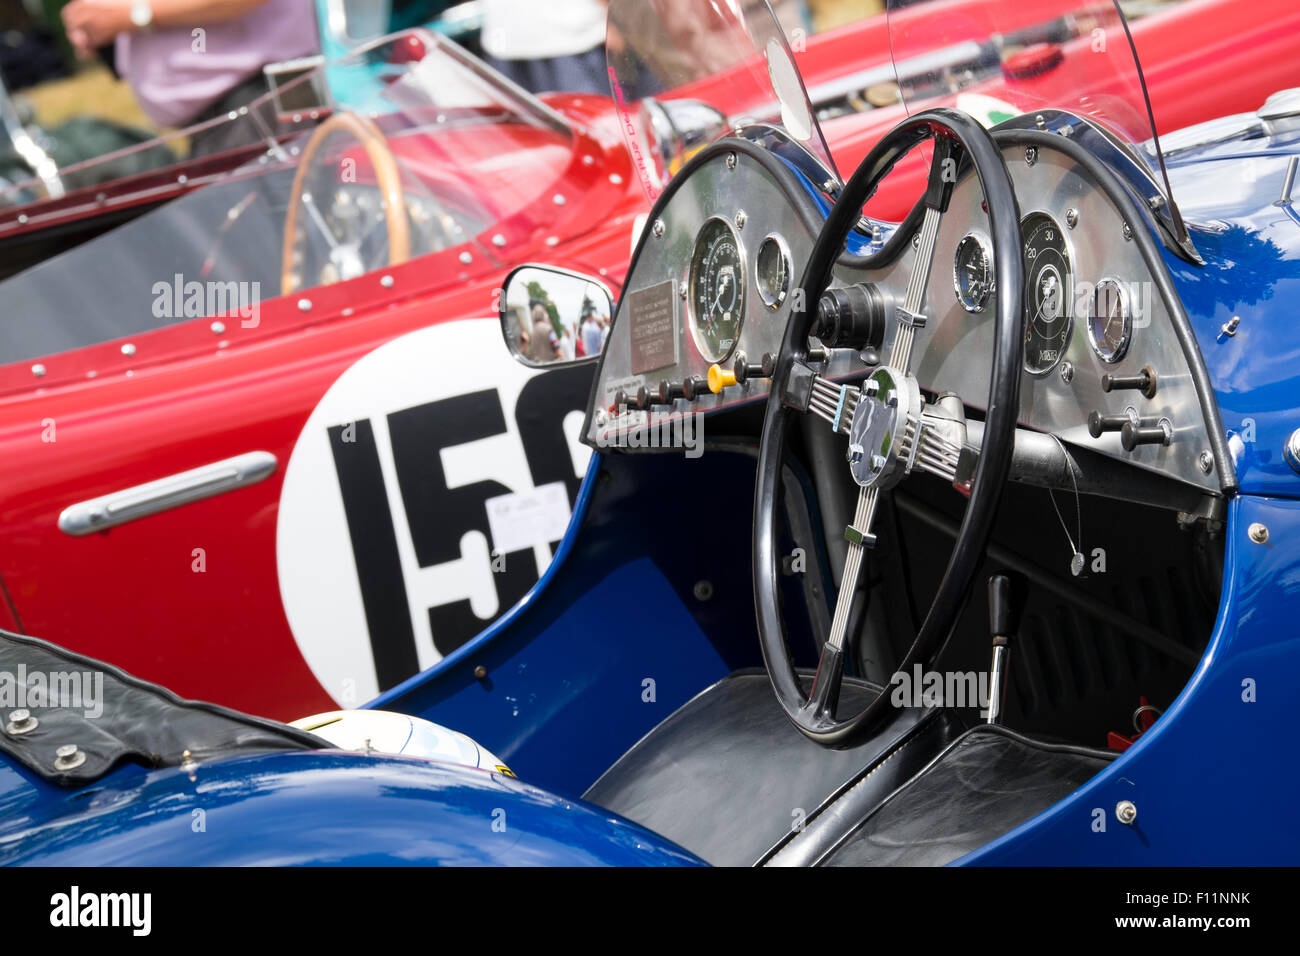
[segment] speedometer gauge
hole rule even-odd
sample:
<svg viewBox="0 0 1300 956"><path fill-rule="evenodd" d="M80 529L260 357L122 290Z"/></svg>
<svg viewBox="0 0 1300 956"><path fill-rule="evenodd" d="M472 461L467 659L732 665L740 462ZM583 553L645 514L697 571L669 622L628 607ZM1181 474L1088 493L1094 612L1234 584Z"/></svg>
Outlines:
<svg viewBox="0 0 1300 956"><path fill-rule="evenodd" d="M1073 278L1068 248L1062 230L1049 215L1033 212L1022 221L1021 228L1025 262L1025 333L1024 368L1032 374L1041 375L1055 367L1068 347L1072 325Z"/></svg>
<svg viewBox="0 0 1300 956"><path fill-rule="evenodd" d="M691 310L691 330L701 354L708 362L722 362L732 352L739 337L745 306L745 273L743 252L738 238L728 222L720 218L712 218L705 223L697 237L690 270Z"/></svg>
<svg viewBox="0 0 1300 956"><path fill-rule="evenodd" d="M1123 358L1129 348L1133 331L1133 316L1127 291L1123 283L1113 278L1104 278L1097 284L1094 294L1088 328L1089 341L1094 351L1103 362L1114 363Z"/></svg>
<svg viewBox="0 0 1300 956"><path fill-rule="evenodd" d="M957 246L954 263L954 285L957 298L967 312L978 313L984 310L993 289L994 281L992 256L987 244L980 236L972 233L965 236Z"/></svg>

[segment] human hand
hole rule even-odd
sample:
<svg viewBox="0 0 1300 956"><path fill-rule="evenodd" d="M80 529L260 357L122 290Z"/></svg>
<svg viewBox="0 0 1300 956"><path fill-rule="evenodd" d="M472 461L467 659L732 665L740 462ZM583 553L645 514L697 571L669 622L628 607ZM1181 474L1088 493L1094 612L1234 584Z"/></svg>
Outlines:
<svg viewBox="0 0 1300 956"><path fill-rule="evenodd" d="M60 11L68 38L78 56L84 59L92 56L97 49L110 43L120 34L131 29L130 9L132 0L73 0Z"/></svg>

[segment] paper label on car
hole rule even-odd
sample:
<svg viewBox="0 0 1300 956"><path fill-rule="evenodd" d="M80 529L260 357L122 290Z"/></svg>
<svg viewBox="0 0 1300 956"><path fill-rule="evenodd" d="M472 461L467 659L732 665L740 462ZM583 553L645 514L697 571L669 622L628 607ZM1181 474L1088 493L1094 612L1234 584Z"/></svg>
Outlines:
<svg viewBox="0 0 1300 956"><path fill-rule="evenodd" d="M490 499L485 503L495 552L501 554L546 545L563 537L571 516L568 496L563 482L555 482L528 492L518 492Z"/></svg>

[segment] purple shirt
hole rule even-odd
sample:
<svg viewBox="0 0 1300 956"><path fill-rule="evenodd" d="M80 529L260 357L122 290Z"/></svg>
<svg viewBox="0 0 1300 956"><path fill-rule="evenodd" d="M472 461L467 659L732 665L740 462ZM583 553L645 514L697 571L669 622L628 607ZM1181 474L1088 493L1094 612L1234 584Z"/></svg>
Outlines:
<svg viewBox="0 0 1300 956"><path fill-rule="evenodd" d="M121 33L116 39L117 70L128 79L143 110L159 125L180 127L193 122L206 109L243 81L260 72L263 65L320 53L320 42L313 0L270 0L242 16L201 26L203 34L194 36L195 27L155 28L145 32Z"/></svg>

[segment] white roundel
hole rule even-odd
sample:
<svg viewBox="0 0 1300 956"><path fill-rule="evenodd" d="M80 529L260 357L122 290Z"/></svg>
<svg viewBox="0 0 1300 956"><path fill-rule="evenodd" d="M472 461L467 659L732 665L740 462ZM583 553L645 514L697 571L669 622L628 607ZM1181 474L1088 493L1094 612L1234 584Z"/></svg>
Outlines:
<svg viewBox="0 0 1300 956"><path fill-rule="evenodd" d="M514 604L545 569L568 522L571 497L590 454L578 440L592 365L542 371L523 367L508 354L496 318L445 322L395 339L361 358L336 380L307 419L286 468L276 528L277 570L283 606L296 643L313 673L336 703L354 707L438 661Z"/></svg>

